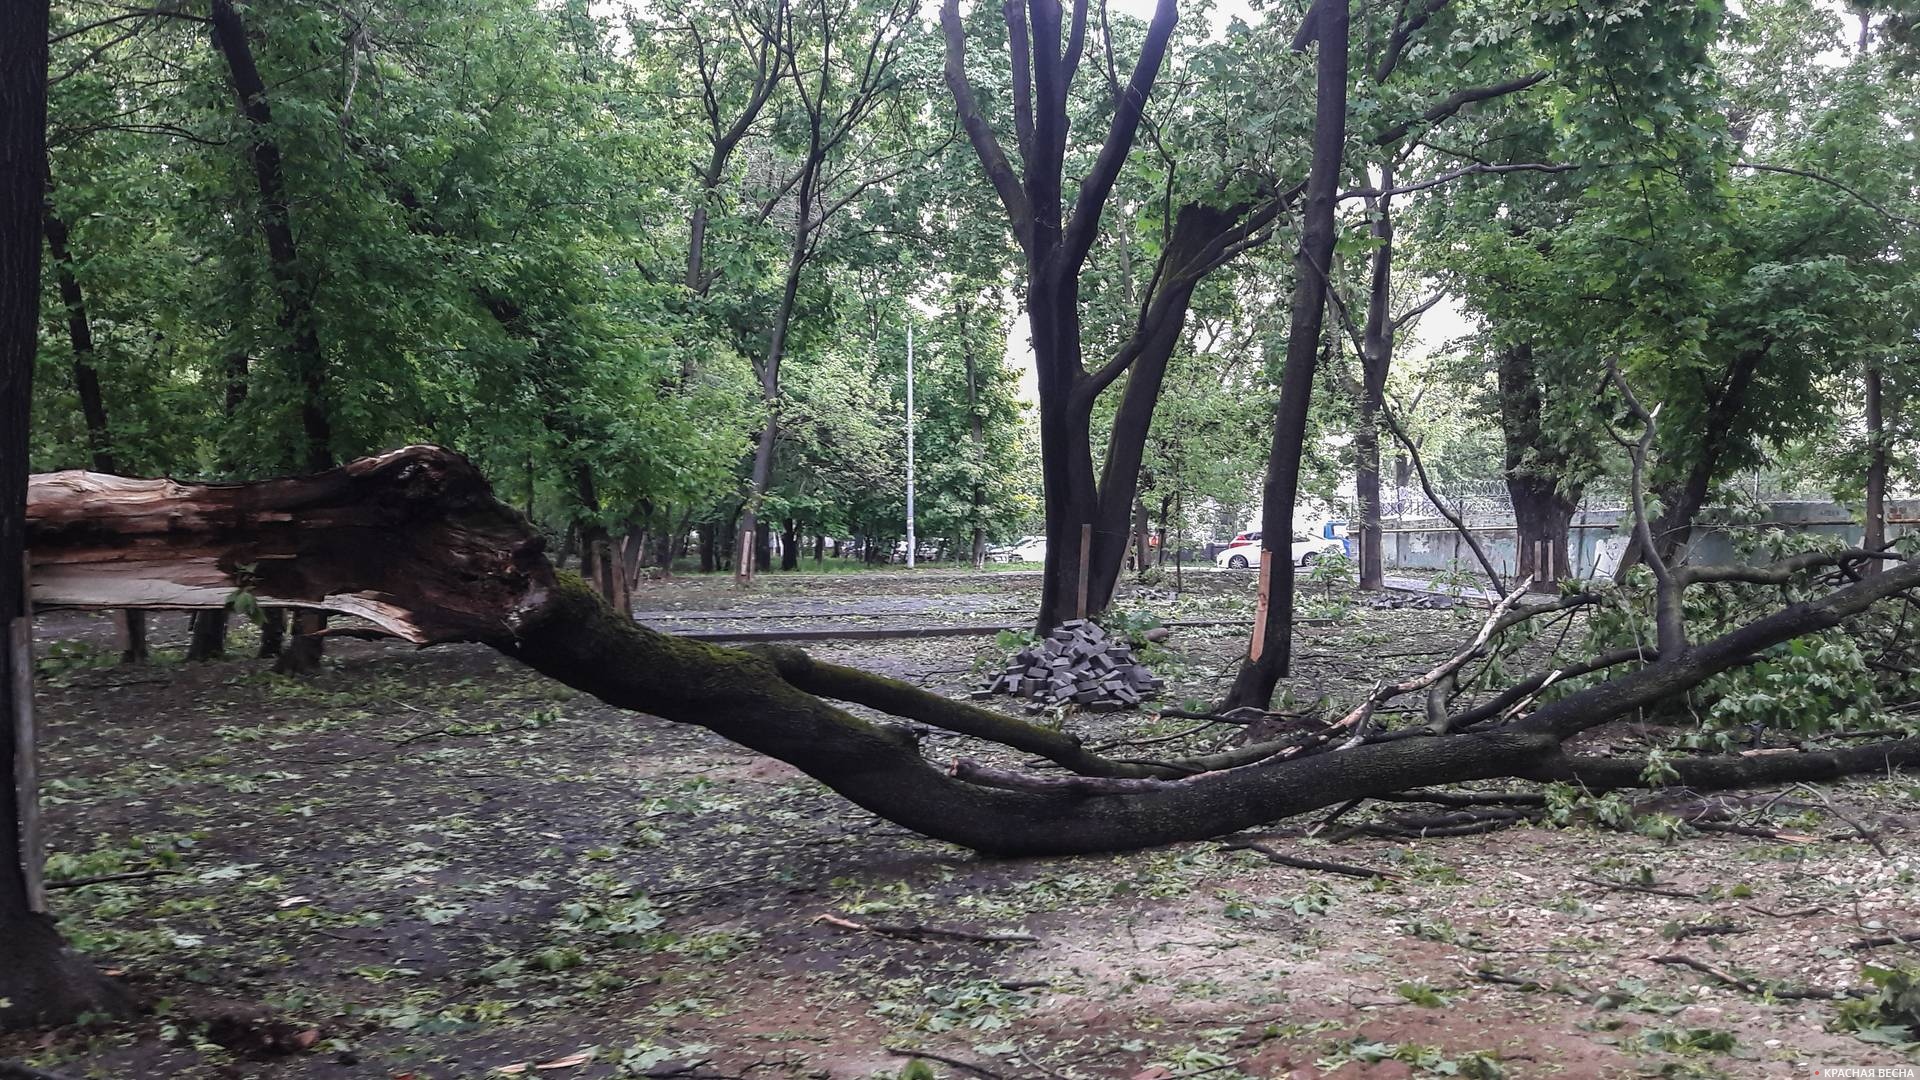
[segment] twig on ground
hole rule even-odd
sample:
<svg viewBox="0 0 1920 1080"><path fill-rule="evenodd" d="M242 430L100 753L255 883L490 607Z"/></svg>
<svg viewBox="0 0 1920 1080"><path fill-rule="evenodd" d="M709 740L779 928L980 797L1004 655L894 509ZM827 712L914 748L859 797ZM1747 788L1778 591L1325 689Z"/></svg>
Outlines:
<svg viewBox="0 0 1920 1080"><path fill-rule="evenodd" d="M929 937L983 944L1036 943L1039 939L1033 935L1022 932L980 932L918 924L861 923L829 913L825 913L816 917L814 921L850 931L871 933L911 940L922 940Z"/></svg>
<svg viewBox="0 0 1920 1080"><path fill-rule="evenodd" d="M1890 852L1874 833L1835 806L1825 792L1808 784L1803 783L1795 786L1811 793L1819 799L1830 814L1849 826L1859 837L1867 842L1884 858L1891 858Z"/></svg>
<svg viewBox="0 0 1920 1080"><path fill-rule="evenodd" d="M1669 939L1676 942L1695 937L1724 936L1751 933L1753 928L1728 922L1681 926L1676 928L1668 935Z"/></svg>
<svg viewBox="0 0 1920 1080"><path fill-rule="evenodd" d="M1704 974L1721 983L1753 994L1772 997L1781 1000L1831 1000L1845 994L1826 990L1780 987L1755 979L1744 978L1684 954L1668 954L1648 958L1654 963L1688 968Z"/></svg>
<svg viewBox="0 0 1920 1080"><path fill-rule="evenodd" d="M1533 979L1510 975L1485 966L1473 967L1461 964L1460 969L1469 976L1486 982L1513 987L1530 992L1550 992L1564 994L1584 1001L1594 997L1593 992L1570 981L1546 983Z"/></svg>
<svg viewBox="0 0 1920 1080"><path fill-rule="evenodd" d="M887 1047L886 1051L893 1055L911 1058L922 1058L963 1069L994 1080L1004 1080L1003 1076L983 1066L964 1060L921 1049L914 1049Z"/></svg>
<svg viewBox="0 0 1920 1080"><path fill-rule="evenodd" d="M1309 837L1313 837L1331 826L1340 818L1366 801L1364 798L1357 798L1343 804L1331 812L1319 821L1307 828L1305 835Z"/></svg>
<svg viewBox="0 0 1920 1080"><path fill-rule="evenodd" d="M107 874L88 877L72 878L46 881L44 887L48 889L68 889L100 884L150 879L180 873L176 870L163 868L147 870Z"/></svg>
<svg viewBox="0 0 1920 1080"><path fill-rule="evenodd" d="M1848 943L1845 947L1849 950L1858 951L1900 944L1920 944L1920 933L1912 932L1895 932L1891 934L1862 938Z"/></svg>
<svg viewBox="0 0 1920 1080"><path fill-rule="evenodd" d="M1745 903L1744 907L1753 912L1773 918L1799 918L1819 914L1829 913L1830 909L1818 905L1796 910L1775 910Z"/></svg>
<svg viewBox="0 0 1920 1080"><path fill-rule="evenodd" d="M1399 880L1398 876L1391 872L1347 864L1310 859L1285 854L1257 841L1230 841L1222 845L1222 850L1249 850L1259 853L1273 863L1296 868L1337 874L1366 879Z"/></svg>
<svg viewBox="0 0 1920 1080"><path fill-rule="evenodd" d="M1575 875L1575 880L1617 891L1624 891L1696 901L1704 898L1702 894L1628 882L1610 881L1598 878Z"/></svg>

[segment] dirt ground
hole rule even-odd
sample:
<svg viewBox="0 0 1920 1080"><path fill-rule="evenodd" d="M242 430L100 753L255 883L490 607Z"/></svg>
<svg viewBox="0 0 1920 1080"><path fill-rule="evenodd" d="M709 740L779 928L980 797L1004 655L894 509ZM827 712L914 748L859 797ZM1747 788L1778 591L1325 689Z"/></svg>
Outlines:
<svg viewBox="0 0 1920 1080"><path fill-rule="evenodd" d="M1425 839L1306 839L1301 821L1275 828L1274 850L1390 872L1370 880L1273 865L1257 853L1204 842L1104 858L995 860L919 838L853 807L802 775L704 733L602 706L485 649L336 641L318 679L289 682L251 659L184 665L185 618L157 617L157 662L141 669L113 665L104 616L54 613L39 623L46 810L55 879L137 875L53 893L67 935L146 999L148 1015L0 1041L0 1053L75 1077L476 1078L484 1077L1043 1078L1810 1076L1812 1066L1907 1065L1914 1050L1840 1031L1841 1004L1789 992L1866 987L1866 964L1900 959L1903 949L1848 950L1854 939L1920 928L1920 781L1896 775L1751 799L1745 820L1770 836L1694 832L1670 840L1582 824ZM749 594L715 578L649 583L635 601L651 623L716 629L1020 620L1038 588L1031 574L898 573L769 576ZM1477 617L1463 610L1371 610L1310 584L1291 701L1349 700L1376 679L1429 665ZM978 685L1005 645L982 636L819 643L817 653L958 695ZM1230 673L1243 628L1181 629L1153 661L1173 682L1162 704L1203 703ZM1251 575L1196 573L1185 591L1133 587L1119 607L1179 619L1235 619L1251 610ZM1156 753L1211 747L1221 731L1134 713L1068 719L1092 740L1170 736ZM1650 957L1680 953L1745 982L1744 989Z"/></svg>

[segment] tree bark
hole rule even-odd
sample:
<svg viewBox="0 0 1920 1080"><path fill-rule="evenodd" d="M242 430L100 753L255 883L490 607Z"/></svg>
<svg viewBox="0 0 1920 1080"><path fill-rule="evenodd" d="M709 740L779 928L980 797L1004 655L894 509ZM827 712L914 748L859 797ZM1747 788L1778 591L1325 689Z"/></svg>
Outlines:
<svg viewBox="0 0 1920 1080"><path fill-rule="evenodd" d="M1291 544L1309 404L1327 296L1329 267L1336 237L1334 210L1342 171L1346 130L1349 29L1349 0L1316 0L1309 16L1318 46L1313 154L1307 186L1302 238L1296 258L1288 342L1263 493L1262 602L1252 644L1226 700L1227 707L1268 707L1279 679L1289 672L1294 601Z"/></svg>
<svg viewBox="0 0 1920 1080"><path fill-rule="evenodd" d="M326 362L311 301L313 282L298 253L281 151L271 136L272 116L264 82L253 56L242 20L230 0L212 0L210 11L214 46L226 62L239 109L248 126L248 152L256 180L259 227L266 241L269 266L280 306L279 326L284 335L291 370L302 389L300 416L305 443L304 464L311 471L325 470L333 465L331 426L326 403L327 385Z"/></svg>
<svg viewBox="0 0 1920 1080"><path fill-rule="evenodd" d="M1887 443L1882 373L1878 363L1869 363L1865 379L1865 419L1868 443L1868 462L1865 491L1864 526L1864 546L1870 550L1881 550L1887 543L1886 493L1889 475L1889 449ZM1871 563L1864 569L1870 573L1879 572L1879 563Z"/></svg>
<svg viewBox="0 0 1920 1080"><path fill-rule="evenodd" d="M1529 341L1500 348L1496 369L1504 459L1503 474L1516 521L1516 578L1532 578L1535 591L1556 592L1558 583L1573 576L1570 551L1570 522L1578 507L1582 486L1580 479L1568 474L1572 463L1545 429L1543 413L1546 381L1538 370L1538 360Z"/></svg>
<svg viewBox="0 0 1920 1080"><path fill-rule="evenodd" d="M781 567L782 571L793 571L798 569L801 547L798 522L794 517L789 516L784 519L782 535Z"/></svg>
<svg viewBox="0 0 1920 1080"><path fill-rule="evenodd" d="M266 243L270 273L280 305L279 326L284 336L290 368L301 388L300 415L306 469L317 472L333 466L332 435L328 410L326 361L312 304L313 280L299 256L281 151L270 135L273 121L265 85L251 50L243 22L230 0L212 0L210 11L213 45L226 62L239 109L249 128L248 149L259 199L258 223ZM294 638L281 649L275 670L284 674L303 675L318 670L323 647L318 631L324 627L324 613L312 612L293 619Z"/></svg>
<svg viewBox="0 0 1920 1080"><path fill-rule="evenodd" d="M718 537L721 527L717 520L709 520L701 523L699 530L700 537L699 552L700 561L699 568L702 573L712 573L718 568L717 553Z"/></svg>
<svg viewBox="0 0 1920 1080"><path fill-rule="evenodd" d="M970 303L964 297L956 306L956 321L964 365L969 428L969 443L973 457L972 465L977 470L985 469L984 418L980 408L976 360L969 332ZM986 502L985 487L977 471L970 491L971 526L970 559L974 569L983 569L985 565L986 547L984 523Z"/></svg>
<svg viewBox="0 0 1920 1080"><path fill-rule="evenodd" d="M1380 426L1393 350L1394 326L1391 316L1394 231L1390 196L1384 194L1368 200L1374 249L1371 259L1369 296L1360 348L1362 375L1355 436L1356 468L1356 500L1360 514L1358 583L1361 590L1378 591L1384 588L1382 508L1381 503ZM1393 188L1394 170L1391 155L1380 163L1380 191Z"/></svg>
<svg viewBox="0 0 1920 1080"><path fill-rule="evenodd" d="M93 469L106 473L118 472L98 371L93 362L95 346L83 292L73 265L68 227L49 205L45 213L44 231L66 317L73 357L72 366L75 386L87 432ZM142 611L126 610L115 613L116 634L123 664L141 663L149 658L146 615Z"/></svg>
<svg viewBox="0 0 1920 1080"><path fill-rule="evenodd" d="M29 434L40 303L43 202L47 179L45 145L49 9L45 0L23 0L10 6L7 30L0 34L0 933L5 939L5 962L0 964L0 1029L69 1022L86 1011L123 1012L129 999L66 946L46 909L41 870L29 604L25 565Z"/></svg>

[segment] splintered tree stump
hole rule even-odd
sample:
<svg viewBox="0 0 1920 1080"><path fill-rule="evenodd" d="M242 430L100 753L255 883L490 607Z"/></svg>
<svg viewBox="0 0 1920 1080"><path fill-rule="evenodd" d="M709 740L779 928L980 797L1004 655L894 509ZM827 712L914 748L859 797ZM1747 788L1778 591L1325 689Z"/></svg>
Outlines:
<svg viewBox="0 0 1920 1080"><path fill-rule="evenodd" d="M855 803L908 828L984 852L1026 855L1116 851L1223 835L1311 810L1438 784L1501 777L1573 781L1594 789L1640 786L1645 762L1568 755L1563 740L1741 665L1766 648L1843 621L1881 599L1920 585L1920 560L1895 560L1884 572L1625 672L1606 659L1615 676L1497 725L1444 724L1418 737L1369 739L1360 723L1346 740L1278 740L1206 756L1163 762L1107 759L1071 734L782 647L739 651L669 636L616 611L577 578L554 572L539 533L519 512L498 501L469 461L446 450L416 445L307 477L232 485L193 485L71 472L33 478L27 517L35 605L218 609L242 589L263 605L350 614L412 643L483 642L612 705L704 728L796 766ZM1679 784L1708 787L1830 777L1920 763L1920 738L1823 753L1674 759ZM923 757L916 725L937 728L1040 757L1073 775L1026 773L956 761L946 768ZM1533 616L1496 610L1465 656L1491 633ZM827 699L871 708L913 723L871 723ZM1369 702L1400 691L1389 682Z"/></svg>

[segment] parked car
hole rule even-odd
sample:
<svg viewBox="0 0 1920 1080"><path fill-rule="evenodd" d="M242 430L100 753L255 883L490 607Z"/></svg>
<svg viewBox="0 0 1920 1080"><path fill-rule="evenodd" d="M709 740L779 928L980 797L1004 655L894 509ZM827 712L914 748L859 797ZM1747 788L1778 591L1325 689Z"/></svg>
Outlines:
<svg viewBox="0 0 1920 1080"><path fill-rule="evenodd" d="M1345 554L1341 540L1309 536L1302 533L1295 533L1291 547L1291 560L1298 566L1310 566L1325 554ZM1260 566L1262 545L1256 540L1251 542L1237 543L1219 552L1215 557L1216 566L1229 569L1244 569Z"/></svg>
<svg viewBox="0 0 1920 1080"><path fill-rule="evenodd" d="M987 561L1010 562L1033 562L1037 563L1045 561L1047 545L1045 536L1029 536L1024 537L1012 544L989 549L986 555Z"/></svg>

